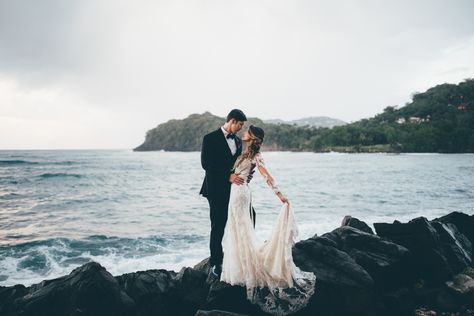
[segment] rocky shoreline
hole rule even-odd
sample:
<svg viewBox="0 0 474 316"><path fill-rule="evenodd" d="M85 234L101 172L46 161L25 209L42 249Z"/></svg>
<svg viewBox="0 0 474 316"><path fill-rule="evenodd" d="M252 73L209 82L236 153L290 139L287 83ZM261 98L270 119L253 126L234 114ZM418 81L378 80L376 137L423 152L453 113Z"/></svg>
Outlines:
<svg viewBox="0 0 474 316"><path fill-rule="evenodd" d="M295 315L474 315L474 270L473 266L474 216L454 212L430 221L423 217L416 218L407 223L374 223L376 233L364 222L352 217L345 217L341 227L321 236L316 236L296 243L293 249L294 262L305 271L313 271L317 275L316 292L308 305ZM72 271L69 275L35 284L28 287L21 285L0 288L0 315L62 315L131 315L135 316L156 315L266 315L246 300L245 289L237 286L230 286L209 277L209 266L206 258L193 268L185 267L178 273L161 269L134 272L114 277L98 263L90 262Z"/></svg>

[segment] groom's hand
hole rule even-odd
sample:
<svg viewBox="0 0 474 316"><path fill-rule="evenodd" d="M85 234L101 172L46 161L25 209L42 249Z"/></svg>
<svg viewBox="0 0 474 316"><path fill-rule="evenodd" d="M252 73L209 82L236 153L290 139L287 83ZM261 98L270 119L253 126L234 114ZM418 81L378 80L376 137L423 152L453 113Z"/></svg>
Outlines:
<svg viewBox="0 0 474 316"><path fill-rule="evenodd" d="M234 173L230 175L229 180L232 183L236 183L234 184L240 185L244 184L244 179L239 176L239 174L236 174Z"/></svg>

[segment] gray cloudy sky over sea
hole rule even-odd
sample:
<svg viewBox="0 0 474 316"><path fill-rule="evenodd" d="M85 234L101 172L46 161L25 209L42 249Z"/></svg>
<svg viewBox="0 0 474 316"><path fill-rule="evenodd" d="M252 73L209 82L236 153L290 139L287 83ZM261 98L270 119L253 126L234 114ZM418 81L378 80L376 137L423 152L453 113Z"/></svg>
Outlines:
<svg viewBox="0 0 474 316"><path fill-rule="evenodd" d="M474 76L474 2L470 0L333 1L207 0L132 1L100 0L67 1L63 0L0 0L0 149L57 148L133 148L141 143L147 130L165 121L207 111L223 116L233 107L240 107L248 115L263 118L295 119L310 116L329 116L350 122L375 115L389 105L403 105L410 100L411 94L445 82L456 83Z"/></svg>

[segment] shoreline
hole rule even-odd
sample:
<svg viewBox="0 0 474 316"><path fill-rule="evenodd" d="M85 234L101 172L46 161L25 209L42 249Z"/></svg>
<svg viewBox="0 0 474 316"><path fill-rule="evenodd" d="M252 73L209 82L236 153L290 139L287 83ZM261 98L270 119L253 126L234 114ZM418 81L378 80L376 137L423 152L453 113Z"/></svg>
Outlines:
<svg viewBox="0 0 474 316"><path fill-rule="evenodd" d="M354 146L334 146L321 151L317 151L290 149L263 149L264 152L300 153L348 153L352 154L363 153L374 153L397 154L462 154L473 155L474 152L420 152L408 151L382 150L374 150L378 147L370 146L363 146L358 149ZM115 151L140 152L152 152L175 153L200 153L200 150L180 150L182 151L175 150L169 151L161 149L153 150L135 150L132 148L98 148L94 149L80 148L69 148L63 149L59 148L45 149L39 149L0 149L0 152L23 152L33 151L37 152L42 151Z"/></svg>

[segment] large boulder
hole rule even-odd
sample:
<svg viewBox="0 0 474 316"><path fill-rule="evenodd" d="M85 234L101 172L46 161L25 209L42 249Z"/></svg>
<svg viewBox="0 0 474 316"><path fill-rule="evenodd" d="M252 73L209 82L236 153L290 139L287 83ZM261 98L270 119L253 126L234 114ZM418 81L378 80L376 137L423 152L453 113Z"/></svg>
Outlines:
<svg viewBox="0 0 474 316"><path fill-rule="evenodd" d="M0 315L16 315L18 307L14 304L17 299L21 298L27 294L28 294L28 289L23 285L18 285L8 287L4 287L0 286Z"/></svg>
<svg viewBox="0 0 474 316"><path fill-rule="evenodd" d="M174 315L173 306L174 297L171 294L171 290L176 287L176 273L171 271L163 270L148 270L129 273L116 277L120 287L127 295L133 299L136 304L136 310L138 315Z"/></svg>
<svg viewBox="0 0 474 316"><path fill-rule="evenodd" d="M209 290L206 299L208 306L213 309L221 311L223 310L235 313L253 315L267 315L260 310L256 305L251 304L248 300L245 288L240 286L232 286L224 282L220 282L218 278L214 277L210 271L209 257L194 265L194 269L208 275L205 282L209 285Z"/></svg>
<svg viewBox="0 0 474 316"><path fill-rule="evenodd" d="M181 269L176 278L177 282L175 289L173 290L171 294L177 302L174 311L175 311L174 315L193 315L197 309L205 309L209 307L207 299L210 288L209 284L207 284L206 279L208 275L204 272L193 268L186 267Z"/></svg>
<svg viewBox="0 0 474 316"><path fill-rule="evenodd" d="M221 281L216 280L211 283L207 300L211 308L220 310L224 310L236 313L259 316L257 315L267 315L266 313L262 312L258 306L251 304L247 297L246 288L237 285L233 286Z"/></svg>
<svg viewBox="0 0 474 316"><path fill-rule="evenodd" d="M401 223L396 220L393 224L383 223L375 223L374 226L378 235L403 246L410 250L412 265L411 269L415 276L426 280L428 283L436 285L442 284L467 267L472 263L472 246L468 239L459 232L454 225L444 224L440 222L429 222L425 217L420 217L412 220L407 223Z"/></svg>
<svg viewBox="0 0 474 316"><path fill-rule="evenodd" d="M468 215L463 213L457 212L453 212L449 214L436 219L433 221L438 221L444 223L449 223L453 224L457 227L458 231L464 235L470 240L471 244L474 244L474 215Z"/></svg>
<svg viewBox="0 0 474 316"><path fill-rule="evenodd" d="M431 223L438 233L439 241L439 245L443 252L452 271L455 274L463 270L467 267L471 266L472 262L472 245L468 238L458 230L455 224L432 221Z"/></svg>
<svg viewBox="0 0 474 316"><path fill-rule="evenodd" d="M136 303L136 311L137 315L194 315L197 309L204 309L208 307L206 300L209 290L209 286L206 282L207 275L201 271L188 267L184 267L178 274L172 271L162 270L149 270L125 274L117 277L117 279L121 287Z"/></svg>
<svg viewBox="0 0 474 316"><path fill-rule="evenodd" d="M402 246L380 237L349 226L344 226L322 236L334 241L338 249L345 252L370 274L377 288L385 291L397 288L406 284L411 281L411 275L406 273L410 265L409 256L409 250Z"/></svg>
<svg viewBox="0 0 474 316"><path fill-rule="evenodd" d="M341 225L341 227L346 226L348 226L353 227L362 231L370 234L374 234L372 229L371 229L369 225L368 225L364 222L354 217L348 215L343 218Z"/></svg>
<svg viewBox="0 0 474 316"><path fill-rule="evenodd" d="M315 293L306 308L302 310L302 315L369 315L373 313L375 309L374 303L375 295L374 282L372 278L363 267L362 267L347 253L338 249L336 243L326 236L321 236L298 242L293 249L293 256L295 264L303 270L315 273L316 277L316 284Z"/></svg>
<svg viewBox="0 0 474 316"><path fill-rule="evenodd" d="M22 297L15 300L16 314L37 316L44 315L52 316L56 315L60 316L69 315L100 315L104 316L121 315L134 315L134 302L126 293L121 290L117 281L106 269L96 262L90 262L74 270L68 275L55 279L43 281L30 287L28 293Z"/></svg>

